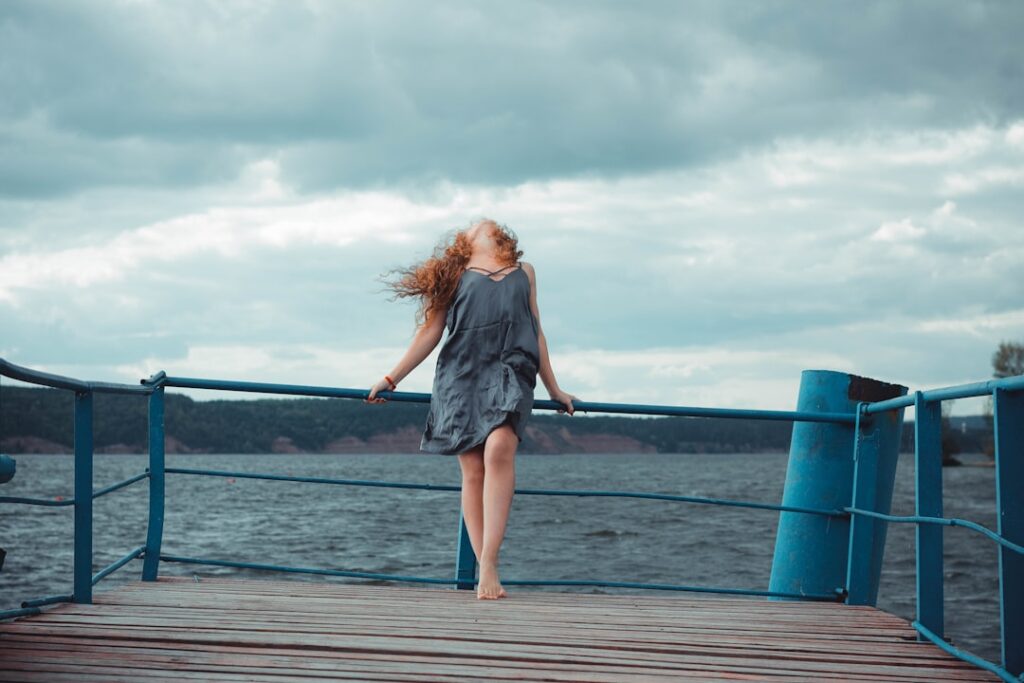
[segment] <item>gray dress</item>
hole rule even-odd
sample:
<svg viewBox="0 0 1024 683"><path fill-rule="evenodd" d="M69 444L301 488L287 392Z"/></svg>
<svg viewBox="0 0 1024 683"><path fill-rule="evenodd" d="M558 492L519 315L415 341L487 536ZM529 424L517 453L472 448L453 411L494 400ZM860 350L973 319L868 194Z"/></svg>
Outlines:
<svg viewBox="0 0 1024 683"><path fill-rule="evenodd" d="M447 338L439 353L434 378L430 406L420 447L422 451L447 455L463 453L484 442L493 429L509 421L521 443L532 408L540 355L537 324L530 307L530 279L520 265L489 271L464 270L446 315ZM498 281L490 276L514 267Z"/></svg>

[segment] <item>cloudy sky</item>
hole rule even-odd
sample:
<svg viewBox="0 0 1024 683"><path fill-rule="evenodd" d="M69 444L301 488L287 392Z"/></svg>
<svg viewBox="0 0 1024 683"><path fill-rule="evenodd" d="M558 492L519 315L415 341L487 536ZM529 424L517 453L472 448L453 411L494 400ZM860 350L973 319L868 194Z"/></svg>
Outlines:
<svg viewBox="0 0 1024 683"><path fill-rule="evenodd" d="M390 300L377 276L427 257L439 239L485 215L511 227L536 271L541 318L560 385L583 400L789 409L793 407L801 369L826 367L922 388L984 379L999 340L1024 338L1024 5L1017 2L473 2L7 2L0 6L0 356L17 364L88 379L134 383L162 369L171 375L365 388L393 367L412 339L414 302ZM402 384L402 390L430 391L437 349Z"/></svg>

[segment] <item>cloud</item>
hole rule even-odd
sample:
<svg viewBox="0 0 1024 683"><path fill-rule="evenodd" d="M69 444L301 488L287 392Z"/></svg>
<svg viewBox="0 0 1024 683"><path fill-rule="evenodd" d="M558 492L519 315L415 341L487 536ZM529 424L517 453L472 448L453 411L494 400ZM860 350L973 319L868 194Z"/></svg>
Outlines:
<svg viewBox="0 0 1024 683"><path fill-rule="evenodd" d="M953 196L976 193L994 186L1004 185L1013 186L1024 186L1024 165L1019 166L996 166L979 169L970 173L954 173L945 178L945 190Z"/></svg>
<svg viewBox="0 0 1024 683"><path fill-rule="evenodd" d="M1020 309L1007 311L994 314L979 314L956 318L943 318L921 321L915 326L919 331L930 333L953 333L964 334L979 338L988 337L995 331L1012 334L1024 329L1024 308Z"/></svg>
<svg viewBox="0 0 1024 683"><path fill-rule="evenodd" d="M0 189L11 198L56 196L106 186L177 187L224 182L260 158L278 158L283 181L302 192L451 182L490 185L569 177L617 177L713 163L795 136L817 137L882 129L911 132L922 126L961 128L978 120L997 126L1021 115L1018 35L1024 27L1024 13L1012 3L820 3L797 12L777 4L738 8L718 3L541 3L463 7L437 3L250 2L241 4L14 1L0 7L0 88ZM798 169L782 167L776 182L803 182Z"/></svg>
<svg viewBox="0 0 1024 683"><path fill-rule="evenodd" d="M803 366L839 368L918 386L984 378L991 350L1000 339L1024 337L1019 315L1024 257L1024 89L1020 87L1024 11L1010 3L821 3L793 9L783 4L530 2L489 6L422 3L257 2L239 4L7 2L0 7L0 353L14 362L99 379L136 380L153 372L350 385L390 368L412 336L413 301L390 302L377 276L426 257L443 233L485 214L513 227L538 274L538 302L561 385L587 399L790 408ZM429 390L430 358L410 381Z"/></svg>
<svg viewBox="0 0 1024 683"><path fill-rule="evenodd" d="M912 240L921 237L926 233L925 229L912 224L909 218L905 218L897 222L888 222L883 224L871 235L870 239L877 241L890 242L898 242Z"/></svg>
<svg viewBox="0 0 1024 683"><path fill-rule="evenodd" d="M1015 123L1007 129L1005 136L1005 140L1011 147L1024 148L1024 121L1020 121Z"/></svg>
<svg viewBox="0 0 1024 683"><path fill-rule="evenodd" d="M815 365L913 382L984 377L990 347L1018 324L1024 237L1016 227L1017 212L993 213L988 203L940 198L936 191L949 168L983 167L1003 152L994 144L942 159L919 153L902 136L873 133L860 138L779 141L770 150L695 170L679 170L618 179L568 179L489 187L443 184L413 200L400 191L347 191L307 197L282 182L276 160L256 162L220 194L233 201L81 242L74 235L8 251L0 260L0 314L6 331L0 351L26 363L65 368L69 357L130 382L163 368L172 374L260 379L270 371L308 384L334 371L339 383L359 382L357 371L392 365L400 354L394 341L412 341L412 302L390 305L375 278L387 269L425 257L442 234L473 216L492 215L516 230L527 258L537 267L541 317L562 383L575 393L646 402L789 407L802 366ZM799 185L780 188L769 181L772 167L814 164L814 193ZM941 139L1003 139L1004 129L976 130L915 135L924 148ZM433 361L427 359L412 379L427 392ZM1020 208L1020 196L1010 193L1001 201Z"/></svg>
<svg viewBox="0 0 1024 683"><path fill-rule="evenodd" d="M357 240L372 238L377 241L401 244L410 241L417 224L435 217L438 211L395 196L369 192L341 196L334 199L272 205L218 207L122 232L105 242L87 246L10 253L0 258L0 300L17 305L16 290L39 288L86 287L100 282L121 280L132 272L150 268L157 262L174 262L203 254L213 254L225 260L237 259L246 249L266 247L285 249L295 244L341 248ZM280 198L284 191L272 176L263 175L272 164L255 167L254 172L259 189L256 198Z"/></svg>

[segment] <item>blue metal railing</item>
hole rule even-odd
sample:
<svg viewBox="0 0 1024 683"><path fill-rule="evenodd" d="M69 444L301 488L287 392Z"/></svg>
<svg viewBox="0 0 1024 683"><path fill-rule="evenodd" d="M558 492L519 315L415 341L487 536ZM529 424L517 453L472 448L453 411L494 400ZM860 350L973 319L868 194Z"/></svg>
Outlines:
<svg viewBox="0 0 1024 683"><path fill-rule="evenodd" d="M916 406L916 516L897 516L854 505L833 509L716 498L622 491L515 489L516 494L627 497L753 508L839 519L849 525L847 584L828 591L751 590L738 588L609 581L504 580L509 585L593 586L721 593L864 604L868 590L866 556L870 553L871 521L918 523L918 619L913 622L921 640L928 639L952 654L1009 680L1021 669L1024 602L1024 567L1021 554L1024 537L1024 503L1019 486L1014 490L1011 482L1024 481L1024 376L941 389L891 399L858 403L854 412L804 410L780 411L583 402L574 402L575 409L587 412L788 421L838 426L854 430L853 463L854 495L851 502L874 499L862 497L877 477L874 460L878 453L871 417ZM166 474L232 477L338 485L459 491L462 487L416 483L337 479L166 467L164 455L164 388L173 387L356 399L366 399L368 391L358 389L171 377L160 371L137 386L78 380L19 367L0 358L0 374L26 382L75 392L75 498L62 501L0 496L0 503L75 506L74 592L23 601L21 609L0 612L0 619L39 613L42 605L70 601L92 603L92 585L138 557L143 559L142 580L156 580L160 561L395 581L446 584L466 589L475 585L475 560L464 521L460 518L454 579L263 564L162 554ZM941 525L963 526L980 532L1000 544L1000 592L1003 668L943 641ZM996 461L1000 528L996 533L967 520L941 518L940 401L990 393L996 397ZM148 396L149 404L149 466L145 472L93 492L92 487L92 398L95 393L128 393ZM147 542L94 574L92 570L92 500L148 478L150 484ZM388 391L379 394L388 400L429 403L431 394ZM536 400L534 409L559 410L563 405L552 400Z"/></svg>
<svg viewBox="0 0 1024 683"><path fill-rule="evenodd" d="M842 508L853 515L879 519L889 522L916 524L916 592L917 618L911 622L919 634L918 639L931 641L945 651L997 675L1004 681L1024 681L1024 485L1024 375L918 392L902 397L858 405L858 418L915 406L915 515L897 516L851 506ZM961 526L979 533L999 544L1000 627L1001 667L952 644L943 639L944 623L943 540L940 526ZM997 532L969 520L942 517L942 491L941 405L944 400L990 396L994 398L994 424L997 521Z"/></svg>

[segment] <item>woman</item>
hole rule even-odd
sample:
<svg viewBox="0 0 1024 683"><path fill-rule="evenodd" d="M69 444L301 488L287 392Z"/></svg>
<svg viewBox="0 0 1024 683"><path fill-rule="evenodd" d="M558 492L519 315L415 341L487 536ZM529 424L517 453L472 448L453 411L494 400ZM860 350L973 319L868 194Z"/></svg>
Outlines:
<svg viewBox="0 0 1024 683"><path fill-rule="evenodd" d="M417 332L410 347L396 366L370 389L366 403L384 403L377 393L392 389L435 349L446 327L450 333L440 351L434 377L430 408L420 446L422 451L458 456L462 472L462 512L480 570L477 598L494 599L508 596L499 579L498 558L514 493L514 456L533 406L533 395L538 372L552 399L566 406L557 412L574 414L573 397L559 388L551 366L537 306L535 272L531 264L521 260L517 239L509 229L485 218L456 233L452 244L438 244L431 259L401 271L399 281L387 284L400 296L420 296L421 304L416 316Z"/></svg>

